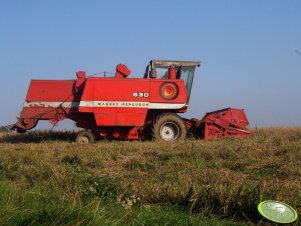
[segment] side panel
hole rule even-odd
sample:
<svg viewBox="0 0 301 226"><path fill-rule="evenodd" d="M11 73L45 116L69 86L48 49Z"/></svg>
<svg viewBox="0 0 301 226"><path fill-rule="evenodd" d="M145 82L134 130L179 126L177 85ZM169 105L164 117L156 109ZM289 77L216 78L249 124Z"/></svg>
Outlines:
<svg viewBox="0 0 301 226"><path fill-rule="evenodd" d="M153 94L150 97L150 102L153 103L162 103L160 108L160 105L158 105L158 108L165 109L163 108L170 109L178 109L181 104L183 108L186 105L187 97L185 85L183 80L175 79L176 80L166 79L152 79L151 82L151 88L150 92ZM162 85L163 84L167 82L170 83L175 83L178 87L179 94L178 95L175 99L171 100L167 100L163 98L162 97L160 93L160 89Z"/></svg>
<svg viewBox="0 0 301 226"><path fill-rule="evenodd" d="M96 122L98 126L143 126L147 112L147 105L149 102L149 97L150 83L148 79L128 79L106 78L87 78L86 86L80 103L79 112L94 112Z"/></svg>
<svg viewBox="0 0 301 226"><path fill-rule="evenodd" d="M76 80L32 80L30 84L26 98L26 101L55 101L59 102L66 101L73 101L74 99L73 92L73 88L75 81Z"/></svg>
<svg viewBox="0 0 301 226"><path fill-rule="evenodd" d="M80 97L74 96L73 91L73 87L76 80L32 80L29 87L23 108L20 115L21 118L27 118L48 119L54 114L52 110L61 106L63 107L68 114L71 111L76 111L79 104Z"/></svg>
<svg viewBox="0 0 301 226"><path fill-rule="evenodd" d="M177 110L185 108L187 98L184 80L149 79L145 79L127 78L123 79L111 78L88 78L86 84L79 107L79 112L94 112L96 122L98 126L143 126L145 121L146 116L149 109L164 110ZM160 93L160 86L166 82L172 82L176 83L179 89L179 94L175 99L171 100L163 99Z"/></svg>

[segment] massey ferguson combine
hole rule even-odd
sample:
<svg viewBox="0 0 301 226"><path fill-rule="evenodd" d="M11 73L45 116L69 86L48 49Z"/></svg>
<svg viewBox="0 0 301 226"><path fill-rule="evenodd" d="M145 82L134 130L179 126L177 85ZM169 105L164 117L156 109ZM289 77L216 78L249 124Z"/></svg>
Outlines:
<svg viewBox="0 0 301 226"><path fill-rule="evenodd" d="M22 133L35 127L39 120L49 120L53 125L66 118L76 121L76 126L85 129L77 134L76 141L80 143L90 143L102 138L137 140L151 139L169 141L186 138L187 136L208 139L223 137L247 137L250 133L246 128L248 121L243 109L228 108L208 113L201 120L195 119L184 119L177 114L187 112L196 67L200 67L200 62L194 61L178 61L152 60L147 67L143 78L129 78L130 71L126 66L121 64L117 65L115 76L107 77L105 73L103 77L87 77L85 72L81 71L76 73L77 79L69 80L32 80L30 84L23 108L16 124L10 125L10 129Z"/></svg>

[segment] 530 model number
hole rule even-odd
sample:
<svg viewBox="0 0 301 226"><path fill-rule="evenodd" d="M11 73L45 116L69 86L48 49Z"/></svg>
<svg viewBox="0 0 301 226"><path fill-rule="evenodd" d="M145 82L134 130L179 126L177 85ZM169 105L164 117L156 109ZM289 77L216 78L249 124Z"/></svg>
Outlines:
<svg viewBox="0 0 301 226"><path fill-rule="evenodd" d="M142 99L142 97L146 98L149 97L149 93L147 92L133 92L133 97L141 97Z"/></svg>

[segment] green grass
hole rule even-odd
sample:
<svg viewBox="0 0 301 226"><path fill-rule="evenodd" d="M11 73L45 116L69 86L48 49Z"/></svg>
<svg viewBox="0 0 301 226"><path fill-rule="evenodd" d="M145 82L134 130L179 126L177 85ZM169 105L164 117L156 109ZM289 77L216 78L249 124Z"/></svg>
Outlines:
<svg viewBox="0 0 301 226"><path fill-rule="evenodd" d="M274 199L285 202L294 207L301 214L301 128L257 129L252 137L245 139L223 139L210 141L190 140L170 143L158 142L102 141L89 145L79 145L73 142L74 133L35 132L26 134L0 133L0 213L1 225L249 225L266 224L268 221L261 218L257 211L257 205L261 200ZM299 220L295 225L301 224Z"/></svg>

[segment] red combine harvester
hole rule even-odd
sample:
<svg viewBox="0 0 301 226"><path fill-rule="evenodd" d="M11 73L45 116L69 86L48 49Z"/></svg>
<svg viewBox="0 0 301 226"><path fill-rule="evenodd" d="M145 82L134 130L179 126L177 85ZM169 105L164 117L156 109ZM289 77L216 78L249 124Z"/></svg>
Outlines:
<svg viewBox="0 0 301 226"><path fill-rule="evenodd" d="M126 66L121 64L117 65L115 76L111 77L86 77L86 73L82 71L76 73L77 79L71 80L32 80L30 84L24 105L17 123L10 125L10 129L22 133L35 127L39 120L49 120L53 125L66 118L76 121L76 126L87 130L78 133L76 141L80 143L90 143L97 139L106 138L127 139L131 140L144 139L152 139L170 141L178 139L183 139L187 136L209 139L221 137L247 137L250 133L246 128L248 121L243 110L230 108L208 113L204 116L202 120L181 118L177 113L183 113L187 111L196 67L200 67L200 62L194 61L180 61L152 60L147 67L143 78L128 78L130 71Z"/></svg>

